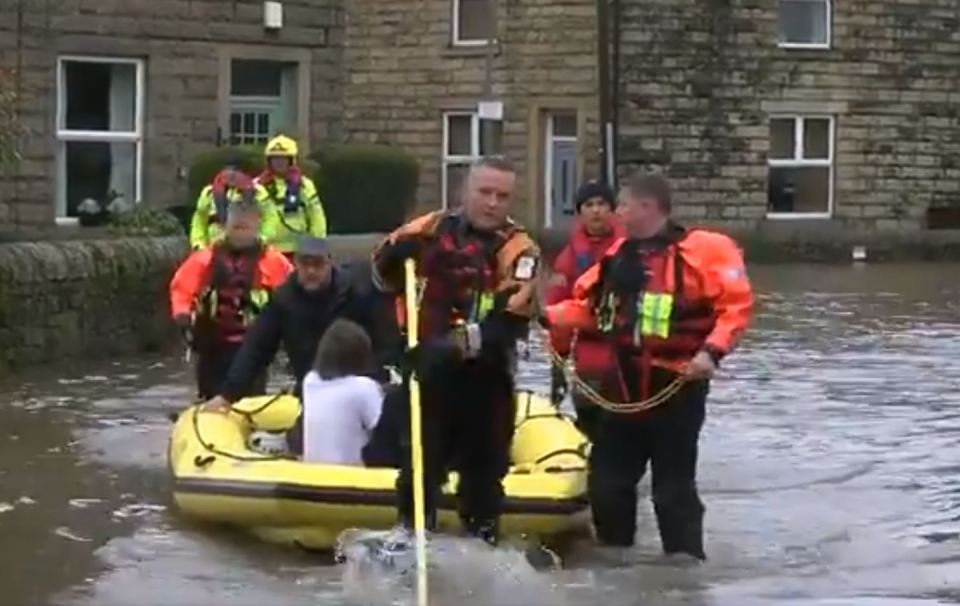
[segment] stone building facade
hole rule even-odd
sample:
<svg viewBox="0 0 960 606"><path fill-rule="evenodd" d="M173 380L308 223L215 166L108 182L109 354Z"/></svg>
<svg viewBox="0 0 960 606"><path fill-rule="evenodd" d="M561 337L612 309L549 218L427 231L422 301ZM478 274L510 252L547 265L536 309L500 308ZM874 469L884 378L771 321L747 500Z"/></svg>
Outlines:
<svg viewBox="0 0 960 606"><path fill-rule="evenodd" d="M228 141L257 142L278 130L296 133L307 148L333 141L379 142L405 147L422 163L419 210L455 205L464 166L482 154L502 154L519 168L518 218L531 225L563 226L570 218L574 186L601 173L601 116L609 116L618 140L613 156L621 174L635 167L666 170L675 182L678 212L687 219L750 229L805 230L822 233L924 229L939 209L960 208L960 81L959 14L954 0L609 0L610 87L601 92L601 28L597 0L496 0L496 17L488 14L489 0L283 0L283 27L266 27L264 0L0 1L0 67L17 69L17 78L1 83L18 91L25 136L22 162L14 174L0 174L0 222L44 226L73 215L79 200L111 190L156 205L183 203L186 168L197 153Z"/></svg>
<svg viewBox="0 0 960 606"><path fill-rule="evenodd" d="M401 145L414 153L421 163L420 207L426 209L455 205L465 164L478 155L503 155L518 167L517 217L528 224L562 224L572 216L573 190L582 178L599 176L599 151L596 1L592 0L548 0L498 1L495 19L489 19L489 0L358 0L348 12L344 124L348 139ZM501 120L482 121L478 113L481 100L502 104ZM487 42L495 38L488 70Z"/></svg>
<svg viewBox="0 0 960 606"><path fill-rule="evenodd" d="M38 2L33 0L0 0L0 66L17 71L13 80L8 74L2 86L16 88L20 102L20 121L24 131L21 162L15 171L0 177L0 220L25 226L69 222L84 198L104 199L106 192L156 205L182 203L186 193L186 170L195 154L230 140L244 142L263 141L269 131L282 130L296 134L306 143L340 136L343 15L338 0L284 0L284 22L279 30L265 27L264 2L256 0L151 0Z"/></svg>
<svg viewBox="0 0 960 606"><path fill-rule="evenodd" d="M623 171L630 167L663 168L675 179L679 212L693 219L748 228L797 229L827 233L923 229L936 209L960 205L960 54L960 13L954 0L843 0L723 0L621 0L619 142L618 163Z"/></svg>

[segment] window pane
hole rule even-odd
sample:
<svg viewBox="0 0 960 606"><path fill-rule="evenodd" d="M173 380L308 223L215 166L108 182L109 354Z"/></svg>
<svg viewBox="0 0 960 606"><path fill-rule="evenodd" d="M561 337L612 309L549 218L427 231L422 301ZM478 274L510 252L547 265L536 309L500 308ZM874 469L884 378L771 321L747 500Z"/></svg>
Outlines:
<svg viewBox="0 0 960 606"><path fill-rule="evenodd" d="M238 96L257 96L280 97L282 88L282 77L285 64L281 62L261 60L232 60L231 65L231 95Z"/></svg>
<svg viewBox="0 0 960 606"><path fill-rule="evenodd" d="M257 130L258 134L265 136L269 134L269 113L259 113L258 116L258 126Z"/></svg>
<svg viewBox="0 0 960 606"><path fill-rule="evenodd" d="M573 114L558 114L553 117L553 135L559 137L577 137L577 131L576 116Z"/></svg>
<svg viewBox="0 0 960 606"><path fill-rule="evenodd" d="M132 64L117 64L90 62L67 61L63 63L65 89L62 94L66 104L64 127L69 130L82 130L131 132L135 130L136 90L136 66Z"/></svg>
<svg viewBox="0 0 960 606"><path fill-rule="evenodd" d="M492 156L502 154L503 146L503 125L502 121L486 120L480 120L480 154L483 156Z"/></svg>
<svg viewBox="0 0 960 606"><path fill-rule="evenodd" d="M447 156L473 156L472 137L472 117L467 115L447 116L448 124L448 141Z"/></svg>
<svg viewBox="0 0 960 606"><path fill-rule="evenodd" d="M85 199L92 199L104 206L109 205L111 197L121 197L128 204L133 204L136 200L136 144L128 142L117 143L93 142L63 142L63 155L65 183L60 186L65 188L67 217L78 217L77 209Z"/></svg>
<svg viewBox="0 0 960 606"><path fill-rule="evenodd" d="M769 180L768 191L768 207L770 212L791 213L821 213L828 212L830 167L770 167L768 175Z"/></svg>
<svg viewBox="0 0 960 606"><path fill-rule="evenodd" d="M491 4L490 0L454 0L459 6L458 32L459 31L458 41L477 40L483 41L492 38L492 21L489 8Z"/></svg>
<svg viewBox="0 0 960 606"><path fill-rule="evenodd" d="M828 19L827 0L779 0L779 25L781 42L799 44L826 44Z"/></svg>
<svg viewBox="0 0 960 606"><path fill-rule="evenodd" d="M459 207L461 199L463 183L469 169L469 165L448 165L446 168L447 173L446 192L445 191L447 207L452 209Z"/></svg>
<svg viewBox="0 0 960 606"><path fill-rule="evenodd" d="M806 159L829 159L829 137L830 133L829 120L825 119L804 119L804 142L803 157Z"/></svg>
<svg viewBox="0 0 960 606"><path fill-rule="evenodd" d="M795 120L791 118L787 119L772 119L770 122L770 148L769 157L773 159L795 159Z"/></svg>

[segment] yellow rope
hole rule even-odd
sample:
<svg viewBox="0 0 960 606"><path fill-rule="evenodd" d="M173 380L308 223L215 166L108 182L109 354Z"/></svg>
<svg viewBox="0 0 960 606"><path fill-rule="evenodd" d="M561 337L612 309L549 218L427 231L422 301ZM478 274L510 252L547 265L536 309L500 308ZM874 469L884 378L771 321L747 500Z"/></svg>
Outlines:
<svg viewBox="0 0 960 606"><path fill-rule="evenodd" d="M577 374L574 362L565 359L553 348L548 331L541 329L543 333L546 349L553 365L561 369L567 382L571 389L575 389L585 397L589 402L615 414L634 414L652 409L666 402L679 392L685 382L684 376L679 375L669 384L653 396L643 401L629 402L615 402L604 397L594 389ZM574 331L570 347L572 357L578 338L578 332Z"/></svg>

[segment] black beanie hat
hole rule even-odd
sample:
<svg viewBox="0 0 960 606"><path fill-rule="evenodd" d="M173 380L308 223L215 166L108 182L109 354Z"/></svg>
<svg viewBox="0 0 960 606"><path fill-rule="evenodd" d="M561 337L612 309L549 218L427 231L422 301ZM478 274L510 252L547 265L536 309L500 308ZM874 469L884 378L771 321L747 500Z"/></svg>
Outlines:
<svg viewBox="0 0 960 606"><path fill-rule="evenodd" d="M582 205L591 199L599 197L613 208L616 206L615 197L611 188L605 184L599 181L594 180L587 182L580 186L576 194L575 201L576 214L580 214Z"/></svg>

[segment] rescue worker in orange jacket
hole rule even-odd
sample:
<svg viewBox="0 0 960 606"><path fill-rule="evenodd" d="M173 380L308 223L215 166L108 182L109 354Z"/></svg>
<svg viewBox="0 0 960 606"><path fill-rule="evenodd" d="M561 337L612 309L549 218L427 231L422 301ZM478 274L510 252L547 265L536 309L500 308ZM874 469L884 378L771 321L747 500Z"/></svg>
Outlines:
<svg viewBox="0 0 960 606"><path fill-rule="evenodd" d="M545 296L548 306L570 298L577 279L587 270L600 260L613 243L624 236L623 227L615 213L616 201L614 192L605 183L590 181L582 185L576 193L575 202L577 220L573 227L568 245L559 254L553 264L553 270ZM570 359L578 377L589 383L601 378L612 363L612 348L605 338L594 330L576 331L554 327L550 330L550 344L558 356ZM563 368L556 364L552 366L551 391L553 401L558 404L569 394L575 406L577 426L592 442L600 410L597 406L585 401L582 393L566 384Z"/></svg>
<svg viewBox="0 0 960 606"><path fill-rule="evenodd" d="M282 284L292 270L290 262L279 252L263 246L258 238L261 210L256 203L236 202L229 205L225 238L202 250L193 252L177 270L170 284L170 299L173 319L183 332L188 345L197 352L196 375L199 399L206 400L218 394L224 379L250 325L269 300L272 290ZM262 373L252 385L251 394L264 393L266 388L266 373Z"/></svg>
<svg viewBox="0 0 960 606"><path fill-rule="evenodd" d="M540 258L539 250L523 228L508 219L516 180L515 170L503 160L485 159L472 166L465 182L462 210L433 212L410 221L388 236L373 252L374 281L384 290L398 294L398 319L405 327L403 262L409 257L417 260L422 290L419 321L421 345L408 356L421 381L427 527L435 528L439 493L449 468L456 467L460 473L459 513L466 532L493 544L497 540L503 495L502 480L508 469L515 414L513 369L516 340L525 337L530 321L536 314L534 293ZM397 483L399 523L412 527L412 472L410 460L409 403L400 406L407 418L400 421L405 453Z"/></svg>
<svg viewBox="0 0 960 606"><path fill-rule="evenodd" d="M612 247L601 262L586 272L574 286L573 299L547 307L540 319L545 325L600 329L615 347L617 362L608 375L603 397L618 402L638 402L653 397L679 377L683 381L678 393L654 408L630 414L603 411L589 461L588 487L597 537L603 544L632 546L636 527L636 487L649 462L652 468L652 499L665 554L683 553L705 560L702 525L704 509L695 484L699 435L704 421L708 384L724 358L733 350L749 322L754 299L740 250L729 237L704 229L687 229L670 220L671 196L668 182L658 175L637 175L622 192L618 209L629 235Z"/></svg>

